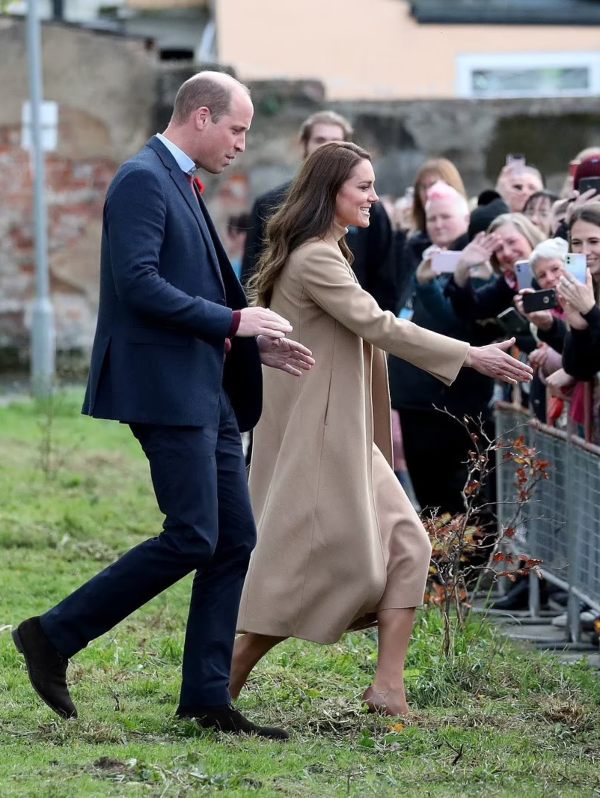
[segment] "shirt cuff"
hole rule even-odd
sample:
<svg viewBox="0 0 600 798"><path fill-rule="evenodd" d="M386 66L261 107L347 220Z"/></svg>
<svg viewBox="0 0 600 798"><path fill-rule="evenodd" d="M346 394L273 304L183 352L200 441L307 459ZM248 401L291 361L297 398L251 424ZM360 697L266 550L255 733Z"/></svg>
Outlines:
<svg viewBox="0 0 600 798"><path fill-rule="evenodd" d="M230 329L228 335L230 338L235 336L239 327L241 319L241 310L233 310L232 315L232 321Z"/></svg>

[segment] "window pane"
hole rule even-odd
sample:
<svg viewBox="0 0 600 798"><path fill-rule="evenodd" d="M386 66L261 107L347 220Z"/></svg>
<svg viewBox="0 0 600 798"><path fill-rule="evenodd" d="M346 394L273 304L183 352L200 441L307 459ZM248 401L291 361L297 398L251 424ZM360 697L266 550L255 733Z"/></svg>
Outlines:
<svg viewBox="0 0 600 798"><path fill-rule="evenodd" d="M471 75L473 95L481 97L486 96L520 95L533 96L540 94L552 95L587 92L590 88L590 67L583 67L565 67L557 68L549 67L518 69L505 68L501 69L483 69L473 70Z"/></svg>

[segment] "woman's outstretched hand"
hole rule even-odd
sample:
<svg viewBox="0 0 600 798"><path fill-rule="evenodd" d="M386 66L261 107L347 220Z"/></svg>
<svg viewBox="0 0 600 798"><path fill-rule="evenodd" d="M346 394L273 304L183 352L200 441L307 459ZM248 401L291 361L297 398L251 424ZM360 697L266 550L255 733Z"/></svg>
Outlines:
<svg viewBox="0 0 600 798"><path fill-rule="evenodd" d="M513 384L531 381L533 374L531 366L520 361L508 354L507 350L515 344L515 338L509 340L480 347L470 347L464 365L470 367L487 376Z"/></svg>

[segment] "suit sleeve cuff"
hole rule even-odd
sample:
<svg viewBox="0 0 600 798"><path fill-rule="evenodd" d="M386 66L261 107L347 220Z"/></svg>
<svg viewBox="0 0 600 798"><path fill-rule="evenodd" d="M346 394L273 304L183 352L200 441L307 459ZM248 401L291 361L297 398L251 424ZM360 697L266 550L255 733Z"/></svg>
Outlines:
<svg viewBox="0 0 600 798"><path fill-rule="evenodd" d="M228 337L230 338L235 336L239 327L241 319L241 310L234 310L232 313L232 321L231 326L229 330Z"/></svg>

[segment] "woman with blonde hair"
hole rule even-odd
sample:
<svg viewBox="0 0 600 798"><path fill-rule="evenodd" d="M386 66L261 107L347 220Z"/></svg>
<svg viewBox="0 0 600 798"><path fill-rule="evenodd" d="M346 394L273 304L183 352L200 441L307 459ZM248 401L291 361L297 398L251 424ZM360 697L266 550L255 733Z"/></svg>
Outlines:
<svg viewBox="0 0 600 798"><path fill-rule="evenodd" d="M368 227L371 206L378 200L369 153L351 143L336 142L323 145L306 159L283 205L268 224L268 243L252 286L258 303L289 315L296 338L312 349L316 362L310 373L293 387L265 372L263 413L255 432L249 489L259 532L241 602L233 661L230 690L237 697L253 667L275 644L290 636L322 643L335 643L347 629L379 623L379 655L375 679L363 696L370 709L394 715L408 712L403 683L403 666L416 606L422 602L431 547L421 522L392 470L390 411L385 351L396 354L450 385L464 366L511 381L529 380L531 370L504 352L511 342L478 347L425 330L380 309L372 297L360 287L352 271L345 236L347 226Z"/></svg>
<svg viewBox="0 0 600 798"><path fill-rule="evenodd" d="M465 188L459 172L455 165L446 158L431 158L422 165L417 172L414 184L412 210L412 229L409 233L403 248L398 258L397 270L400 302L401 307L410 297L413 278L422 259L423 252L433 243L427 231L425 207L428 192L433 185L441 181L454 189L467 200Z"/></svg>
<svg viewBox="0 0 600 798"><path fill-rule="evenodd" d="M462 318L472 320L492 318L510 306L517 291L515 265L517 261L528 259L536 246L544 240L544 234L531 223L530 219L519 213L504 213L494 219L485 232L477 235L463 251L453 276L446 288L446 293L451 299L456 313ZM488 261L497 273L496 280L480 288L475 288L470 279L472 272Z"/></svg>
<svg viewBox="0 0 600 798"><path fill-rule="evenodd" d="M414 185L413 212L413 221L415 229L421 232L426 232L426 217L425 206L429 189L438 181L442 181L453 188L467 200L466 192L462 178L457 168L449 159L439 157L427 160L419 169L416 175Z"/></svg>

